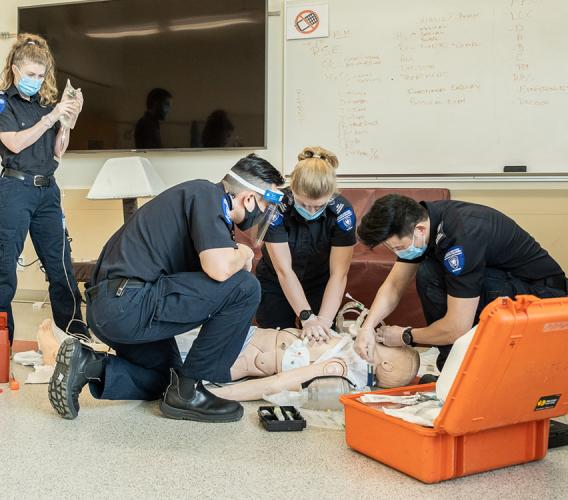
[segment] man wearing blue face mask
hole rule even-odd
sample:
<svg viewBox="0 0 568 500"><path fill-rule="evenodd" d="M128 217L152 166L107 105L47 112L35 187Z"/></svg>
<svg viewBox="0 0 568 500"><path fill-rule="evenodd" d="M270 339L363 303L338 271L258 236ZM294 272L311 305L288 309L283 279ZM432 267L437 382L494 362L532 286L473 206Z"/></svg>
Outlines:
<svg viewBox="0 0 568 500"><path fill-rule="evenodd" d="M388 195L377 200L363 219L357 231L362 242L371 248L382 243L399 257L387 278L379 289L370 311L358 334L354 350L365 359L371 359L376 340L388 346L415 345L433 345L439 347L438 368L442 368L453 343L475 325L483 308L497 297L531 294L541 298L566 296L567 290L566 276L559 265L530 235L504 214L485 206L450 200L419 203L410 198L398 195ZM414 276L428 326L424 328L393 326L381 328L375 332L375 327L396 308Z"/></svg>
<svg viewBox="0 0 568 500"><path fill-rule="evenodd" d="M262 289L262 298L256 317L257 323L264 328L288 328L297 326L302 328L302 336L312 342L325 342L331 334L331 327L342 301L356 238L355 231L355 214L349 202L337 193L335 170L339 164L335 155L321 148L307 147L298 156L299 161L292 173L290 187L284 190L284 199L273 219L265 238L261 259L256 270Z"/></svg>

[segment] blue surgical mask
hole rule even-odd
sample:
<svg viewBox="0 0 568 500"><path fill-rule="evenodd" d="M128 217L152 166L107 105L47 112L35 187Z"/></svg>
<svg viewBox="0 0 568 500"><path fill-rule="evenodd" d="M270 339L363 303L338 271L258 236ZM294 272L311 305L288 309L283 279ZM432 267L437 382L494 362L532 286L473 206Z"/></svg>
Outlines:
<svg viewBox="0 0 568 500"><path fill-rule="evenodd" d="M400 258L406 260L413 260L421 257L425 252L428 246L424 245L423 247L416 247L414 244L414 240L415 236L413 232L413 239L411 244L407 249L395 251L395 254Z"/></svg>
<svg viewBox="0 0 568 500"><path fill-rule="evenodd" d="M310 221L314 220L318 218L323 214L327 207L327 205L321 208L313 214L309 212L305 209L297 204L294 204L294 208L297 212L298 214L302 216L305 220Z"/></svg>
<svg viewBox="0 0 568 500"><path fill-rule="evenodd" d="M17 85L17 89L23 96L31 97L37 94L41 88L43 83L43 79L38 79L27 76L20 73L21 77Z"/></svg>

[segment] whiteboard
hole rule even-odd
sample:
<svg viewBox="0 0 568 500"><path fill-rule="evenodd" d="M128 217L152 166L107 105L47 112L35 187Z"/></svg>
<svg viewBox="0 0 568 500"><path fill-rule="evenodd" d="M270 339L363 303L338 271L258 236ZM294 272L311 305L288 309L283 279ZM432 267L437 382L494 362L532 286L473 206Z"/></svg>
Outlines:
<svg viewBox="0 0 568 500"><path fill-rule="evenodd" d="M338 174L414 174L491 173L502 172L505 165L526 165L529 172L568 172L568 0L329 0L329 37L284 41L284 158L286 174L295 166L297 154L305 145L320 145L333 151L341 159Z"/></svg>

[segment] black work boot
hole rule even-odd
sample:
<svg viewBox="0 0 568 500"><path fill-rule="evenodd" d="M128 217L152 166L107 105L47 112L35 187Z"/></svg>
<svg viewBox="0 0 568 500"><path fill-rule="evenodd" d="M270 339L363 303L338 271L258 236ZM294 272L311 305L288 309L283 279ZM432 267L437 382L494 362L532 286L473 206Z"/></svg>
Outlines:
<svg viewBox="0 0 568 500"><path fill-rule="evenodd" d="M216 396L203 387L202 382L179 375L171 368L171 381L160 404L160 408L163 414L169 418L207 422L231 422L241 420L244 410L241 404L235 401L227 400Z"/></svg>
<svg viewBox="0 0 568 500"><path fill-rule="evenodd" d="M56 364L54 372L49 382L48 395L51 405L64 419L73 419L77 417L79 410L79 395L83 387L91 380L101 381L104 371L104 365L106 354L94 352L90 347L84 345L76 338L71 337L64 340L59 349L56 359Z"/></svg>

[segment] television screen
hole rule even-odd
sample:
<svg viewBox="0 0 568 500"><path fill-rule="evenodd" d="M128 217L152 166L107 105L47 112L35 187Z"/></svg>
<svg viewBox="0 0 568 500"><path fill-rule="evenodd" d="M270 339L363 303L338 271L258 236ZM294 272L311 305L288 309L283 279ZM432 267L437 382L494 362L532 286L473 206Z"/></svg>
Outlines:
<svg viewBox="0 0 568 500"><path fill-rule="evenodd" d="M74 88L81 88L85 98L84 108L71 137L70 150L135 150L213 148L261 148L265 145L266 20L266 0L104 0L19 8L19 31L44 35L52 49L56 65L58 89L62 91L68 78Z"/></svg>

